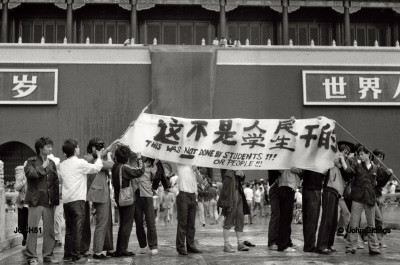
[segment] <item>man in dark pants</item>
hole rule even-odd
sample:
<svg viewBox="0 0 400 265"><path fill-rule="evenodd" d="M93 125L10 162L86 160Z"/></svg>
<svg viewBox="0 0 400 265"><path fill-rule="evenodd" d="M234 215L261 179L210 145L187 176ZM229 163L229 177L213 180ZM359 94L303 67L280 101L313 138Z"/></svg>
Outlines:
<svg viewBox="0 0 400 265"><path fill-rule="evenodd" d="M303 170L302 174L303 178L303 184L302 182L303 190L303 227L304 245L303 252L314 252L316 249L316 234L320 212L321 204L321 194L322 186L324 178L324 174L312 171L307 170Z"/></svg>
<svg viewBox="0 0 400 265"><path fill-rule="evenodd" d="M177 167L178 179L179 193L176 200L178 223L177 227L176 246L179 255L188 255L188 253L203 253L197 249L194 243L196 210L197 205L195 192L197 191L197 184L202 182L203 180L200 173L196 167L187 165L178 164ZM186 241L186 248L185 245L185 239Z"/></svg>
<svg viewBox="0 0 400 265"><path fill-rule="evenodd" d="M333 247L336 231L337 229L338 211L339 198L343 195L344 186L344 182L347 177L343 178L340 168L342 167L338 159L334 159L335 166L329 169L326 175L324 183L322 198L322 209L321 220L319 228L317 246L317 252L324 254L330 254L336 251Z"/></svg>
<svg viewBox="0 0 400 265"><path fill-rule="evenodd" d="M85 204L87 196L87 174L95 174L100 171L103 165L102 161L100 158L104 152L95 150L98 158L94 164L89 163L83 159L79 159L80 149L76 140L72 139L68 139L63 144L62 149L67 158L67 159L60 163L59 171L63 182L63 189L62 194L63 196L65 220L66 226L64 252L64 261L69 262L71 261L78 264L83 264L89 261L81 256L81 245L83 228Z"/></svg>
<svg viewBox="0 0 400 265"><path fill-rule="evenodd" d="M298 171L296 168L291 170L284 170L279 179L279 188L278 192L279 202L279 209L280 213L279 217L278 234L277 243L278 247L278 251L292 252L295 251L291 239L291 224L293 216L293 211L295 190L299 187L300 183L300 179L297 173Z"/></svg>
<svg viewBox="0 0 400 265"><path fill-rule="evenodd" d="M115 151L114 165L112 169L112 183L114 190L114 196L118 209L120 221L115 256L132 256L135 254L127 250L134 219L136 201L132 205L124 206L120 206L119 203L120 190L132 186L133 190L137 188L132 180L140 177L145 171L143 162L140 153L136 155L132 152L128 146L120 145ZM131 164L128 165L128 160Z"/></svg>
<svg viewBox="0 0 400 265"><path fill-rule="evenodd" d="M147 244L149 247L152 255L158 254L158 243L153 202L153 190L157 189L161 179L165 189L168 189L164 171L161 161L148 158L146 158L144 162L145 166L145 172L137 180L138 188L135 192L136 196L135 217L136 227L136 233L139 243L141 254L147 254ZM147 235L146 233L143 222L144 218L146 219ZM154 185L152 184L154 179Z"/></svg>
<svg viewBox="0 0 400 265"><path fill-rule="evenodd" d="M42 251L44 263L50 263L57 264L58 262L53 255L53 251L55 246L54 221L55 206L59 204L59 180L55 163L47 157L52 153L53 142L50 138L42 137L35 142L35 148L37 156L28 159L24 169L27 180L27 189L25 197L25 201L29 205L28 216L28 228L35 231L28 231L26 246L26 255L28 264L33 265L39 264L36 250L37 246L37 239L38 231L34 230L38 228L41 218L43 221L43 246Z"/></svg>
<svg viewBox="0 0 400 265"><path fill-rule="evenodd" d="M101 171L96 174L88 175L88 186L87 201L91 201L96 212L95 216L96 224L93 243L93 259L107 259L106 255L103 254L104 246L105 242L111 241L111 248L109 245L106 250L108 251L113 250L112 243L112 234L107 233L111 224L109 223L111 214L110 207L111 202L110 198L109 181L109 171L113 166L114 164L111 157L111 153L107 153L107 159L103 158L103 167ZM84 158L88 163L93 163L97 157L95 153L96 150L100 150L104 148L104 142L98 138L94 138L89 141L87 148L87 153ZM88 229L90 233L90 225ZM107 238L107 236L111 236L111 238ZM85 217L90 220L90 217Z"/></svg>
<svg viewBox="0 0 400 265"><path fill-rule="evenodd" d="M280 170L269 170L268 173L268 181L270 186L269 193L269 199L271 207L271 212L268 230L268 249L273 250L278 250L277 242L278 236L279 214L279 209L278 186L278 179L281 174Z"/></svg>
<svg viewBox="0 0 400 265"><path fill-rule="evenodd" d="M83 228L82 232L81 249L80 251L82 256L87 257L91 255L90 250L89 252L91 240L91 230L90 219L91 215L90 202L86 200L84 207L84 213Z"/></svg>

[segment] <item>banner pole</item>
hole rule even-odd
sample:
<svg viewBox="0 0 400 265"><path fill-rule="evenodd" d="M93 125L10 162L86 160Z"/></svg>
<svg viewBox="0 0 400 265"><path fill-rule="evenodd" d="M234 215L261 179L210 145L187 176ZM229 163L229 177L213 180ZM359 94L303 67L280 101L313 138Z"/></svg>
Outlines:
<svg viewBox="0 0 400 265"><path fill-rule="evenodd" d="M359 143L365 147L374 157L378 159L373 153L372 151L368 149L366 145L365 145L354 136L347 130L341 125L336 121L334 122L340 127L354 139ZM389 169L381 160L377 160L387 169ZM392 175L397 181L400 181L395 175L393 172Z"/></svg>
<svg viewBox="0 0 400 265"><path fill-rule="evenodd" d="M134 126L135 123L137 119L133 120L135 121L132 121L126 130L120 137L119 139L121 139L127 132L132 126ZM141 112L138 117L145 112L148 108L153 102L153 99Z"/></svg>

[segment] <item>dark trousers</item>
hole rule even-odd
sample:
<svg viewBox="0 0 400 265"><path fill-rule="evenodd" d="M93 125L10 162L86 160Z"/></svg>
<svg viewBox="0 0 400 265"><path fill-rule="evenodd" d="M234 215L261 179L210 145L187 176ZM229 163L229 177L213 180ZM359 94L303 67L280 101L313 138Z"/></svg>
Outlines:
<svg viewBox="0 0 400 265"><path fill-rule="evenodd" d="M273 246L271 245L277 244L278 234L279 219L280 213L279 202L278 189L278 185L276 184L270 188L269 193L269 199L271 206L271 212L268 230L268 246Z"/></svg>
<svg viewBox="0 0 400 265"><path fill-rule="evenodd" d="M71 258L74 260L80 259L81 255L81 244L82 238L83 226L85 215L85 201L79 200L80 201L75 201L67 203L64 203L64 209L66 229L65 236L64 254L64 258Z"/></svg>
<svg viewBox="0 0 400 265"><path fill-rule="evenodd" d="M287 248L292 246L291 239L291 224L293 216L294 197L295 193L294 190L286 186L278 188L279 207L280 213L279 217L278 234L277 243L278 247L278 251L282 251Z"/></svg>
<svg viewBox="0 0 400 265"><path fill-rule="evenodd" d="M135 213L135 202L133 205L127 206L122 207L118 206L119 216L120 225L119 226L117 242L116 251L120 253L123 252L127 251L130 235L132 230Z"/></svg>
<svg viewBox="0 0 400 265"><path fill-rule="evenodd" d="M187 248L195 248L194 240L195 232L195 225L196 209L197 205L196 200L195 193L189 193L180 191L178 195L176 200L177 210L177 215L178 223L177 228L176 245L177 251L181 251L185 250L185 238L186 240L186 244Z"/></svg>
<svg viewBox="0 0 400 265"><path fill-rule="evenodd" d="M18 227L21 232L22 236L23 234L23 239L26 240L27 238L27 232L26 228L28 227L28 213L29 211L27 207L22 207L24 208L18 208Z"/></svg>
<svg viewBox="0 0 400 265"><path fill-rule="evenodd" d="M303 189L303 207L302 205L303 213L303 226L304 246L303 251L307 252L311 252L315 251L316 235L317 230L321 204L321 190L309 190Z"/></svg>
<svg viewBox="0 0 400 265"><path fill-rule="evenodd" d="M332 247L334 243L337 225L338 215L338 199L337 195L330 191L324 190L322 197L322 213L321 220L319 228L317 246L317 250L321 250L328 249Z"/></svg>
<svg viewBox="0 0 400 265"><path fill-rule="evenodd" d="M141 248L145 248L148 244L150 249L157 249L158 245L156 228L155 221L155 216L153 202L153 197L138 197L137 195L136 199L135 214L136 230L136 234ZM147 238L146 233L144 228L143 219L145 218L147 229Z"/></svg>
<svg viewBox="0 0 400 265"><path fill-rule="evenodd" d="M114 207L112 206L111 205L111 201L107 202L109 209L108 222L105 233L105 238L104 242L103 251L109 251L114 249L113 242L113 227L112 216L111 207Z"/></svg>
<svg viewBox="0 0 400 265"><path fill-rule="evenodd" d="M109 201L105 203L99 203L93 202L93 206L96 210L95 216L96 224L96 225L93 237L93 252L96 254L100 253L104 250L104 246L109 225L111 212L110 211L110 203ZM112 242L112 237L111 240Z"/></svg>
<svg viewBox="0 0 400 265"><path fill-rule="evenodd" d="M84 213L84 217L82 234L81 249L81 254L83 254L88 251L89 251L90 247L91 239L91 229L90 222L91 212L89 200L85 202Z"/></svg>

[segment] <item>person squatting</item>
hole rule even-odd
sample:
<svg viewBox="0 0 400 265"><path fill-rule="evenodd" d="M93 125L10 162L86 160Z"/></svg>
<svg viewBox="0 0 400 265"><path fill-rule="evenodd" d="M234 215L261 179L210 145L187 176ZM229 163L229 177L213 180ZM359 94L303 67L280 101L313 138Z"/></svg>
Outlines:
<svg viewBox="0 0 400 265"><path fill-rule="evenodd" d="M296 251L297 246L291 242L291 229L294 201L303 208L302 217L304 241L303 251L329 254L336 251L333 247L338 224L338 207L345 233L337 233L346 237L346 253L353 254L363 246L358 241L368 240L369 255L381 254L379 248L385 248L383 231L382 206L382 190L392 178L393 172L382 164L385 154L382 149L377 149L372 153L362 145L356 145L354 155L347 144L339 145L339 158L335 159L333 167L323 173L295 168L282 170L269 170L268 184L258 183L251 189L243 171L221 169L222 186L213 184L207 173L207 169L177 163L177 176L165 167L160 160L144 157L116 141L106 147L104 141L99 138L89 140L84 157L80 159L81 151L78 142L73 139L66 139L61 147L66 158L61 163L52 155L53 141L47 137L41 137L35 141L36 156L28 159L24 166L24 174L19 174L14 187L18 192L18 227L38 227L41 219L43 220L43 240L42 257L44 263L56 264L61 262L53 257L53 249L61 245L61 225L64 211L65 233L63 262L81 264L89 262L88 256L101 260L120 257L131 257L135 255L128 247L134 221L136 225L136 234L140 248L139 254L158 255L158 241L156 224L163 220L166 226L177 220L176 249L179 255L185 256L191 253L203 253L195 243L195 222L197 210L202 227L206 226L205 215L209 216L212 224L223 223L223 251L227 253L236 252L229 240L230 229L234 226L238 251L246 251L256 246L243 237L243 226L248 223L252 224L255 210L259 208L260 216L264 216L262 204L265 196L271 208L268 232L268 249L289 252ZM23 229L19 229L23 236L23 243L28 264L38 264L37 245L37 233L28 233ZM115 248L112 230L118 211L119 225ZM367 221L367 229L361 229L359 223L364 210ZM91 218L93 214L94 227L93 240L93 253L89 250L91 243ZM318 224L321 209L321 220Z"/></svg>

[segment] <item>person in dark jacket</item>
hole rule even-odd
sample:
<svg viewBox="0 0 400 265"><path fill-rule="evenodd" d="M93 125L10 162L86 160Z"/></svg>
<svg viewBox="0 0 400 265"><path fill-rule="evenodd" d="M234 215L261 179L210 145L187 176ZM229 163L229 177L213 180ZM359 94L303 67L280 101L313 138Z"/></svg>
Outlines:
<svg viewBox="0 0 400 265"><path fill-rule="evenodd" d="M120 226L119 226L115 256L133 256L135 253L127 251L129 240L133 225L135 210L135 203L128 206L119 206L119 196L121 188L126 188L133 184L131 180L135 178L138 178L144 174L145 170L144 165L140 153L137 156L137 167L133 167L127 164L131 156L132 158L132 152L128 146L122 145L115 150L115 163L112 168L112 183L114 190L114 196L118 209L120 221ZM122 178L122 187L120 184L120 173Z"/></svg>
<svg viewBox="0 0 400 265"><path fill-rule="evenodd" d="M101 252L106 250L109 254L113 253L112 219L111 214L111 202L109 184L109 171L114 164L111 157L111 152L105 153L106 157L102 157L103 163L102 170L96 174L88 174L88 184L87 202L91 201L95 210L95 215L96 225L93 238L93 259L107 259L106 255ZM103 140L96 137L90 140L87 147L87 153L83 158L90 163L94 163L97 158L96 151L97 149L99 151L105 147ZM90 211L89 216L85 214L85 218L89 219L89 226L84 228L90 233ZM90 239L89 244L90 246Z"/></svg>
<svg viewBox="0 0 400 265"><path fill-rule="evenodd" d="M28 225L28 229L38 229L40 220L43 219L43 246L42 251L44 263L52 263L57 264L59 261L54 258L53 251L55 246L54 221L55 206L59 205L59 181L55 163L47 157L52 153L53 141L47 137L40 137L35 143L35 148L37 156L28 159L24 169L27 180L27 188L25 200L29 206ZM26 246L26 255L29 265L38 264L38 260L36 251L38 231L28 231Z"/></svg>
<svg viewBox="0 0 400 265"><path fill-rule="evenodd" d="M385 176L389 176L393 174L392 169L384 170L370 162L370 152L364 146L360 146L357 150L357 154L361 161L361 164L353 164L350 168L346 163L344 157L340 154L341 163L345 172L355 175L354 181L352 185L351 196L353 201L352 206L350 222L350 228L351 232L350 234L351 248L347 249L346 253L355 254L357 247L357 233L352 231L358 229L362 213L365 209L365 213L367 222L367 228L369 229L368 238L369 254L374 255L381 254L378 248L379 247L376 234L372 229L375 228L375 208L376 200L375 187L377 184L377 179L384 178Z"/></svg>
<svg viewBox="0 0 400 265"><path fill-rule="evenodd" d="M249 250L248 246L255 246L247 241L243 241L242 236L244 224L244 215L249 214L250 212L243 190L242 183L246 177L242 171L234 171L221 169L221 173L223 186L222 185L221 194L217 203L218 207L222 208L222 213L225 217L223 228L224 248L224 252L232 253L235 252L229 241L229 231L234 225L237 238L238 246L238 251L247 251Z"/></svg>

